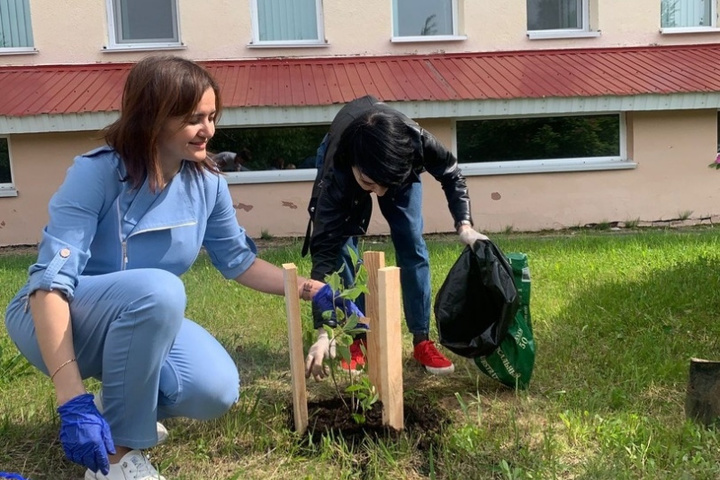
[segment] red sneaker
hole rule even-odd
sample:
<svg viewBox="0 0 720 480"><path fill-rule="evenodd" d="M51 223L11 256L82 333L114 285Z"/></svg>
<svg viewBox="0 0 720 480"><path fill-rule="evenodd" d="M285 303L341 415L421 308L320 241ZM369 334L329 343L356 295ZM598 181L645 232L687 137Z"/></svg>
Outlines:
<svg viewBox="0 0 720 480"><path fill-rule="evenodd" d="M363 351L366 347L366 340L358 338L354 340L350 347L351 360L349 366L345 359L341 359L341 368L346 371L355 372L359 369L362 369L366 363L366 357Z"/></svg>
<svg viewBox="0 0 720 480"><path fill-rule="evenodd" d="M414 347L414 358L430 373L439 375L444 374L449 374L454 372L454 366L452 362L438 351L433 342L434 341L426 340L421 342Z"/></svg>

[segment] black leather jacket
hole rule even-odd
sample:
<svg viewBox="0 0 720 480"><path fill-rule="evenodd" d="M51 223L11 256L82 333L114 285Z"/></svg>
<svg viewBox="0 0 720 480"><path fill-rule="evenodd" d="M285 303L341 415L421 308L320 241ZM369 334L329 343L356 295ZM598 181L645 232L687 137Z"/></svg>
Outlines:
<svg viewBox="0 0 720 480"><path fill-rule="evenodd" d="M356 181L350 167L340 167L334 163L334 156L343 130L356 118L369 109L381 109L403 117L415 137L416 150L413 172L405 182L419 182L421 172L427 171L441 183L455 227L463 220L472 222L470 202L466 182L458 166L456 158L431 134L423 129L414 121L371 96L365 96L352 101L340 110L332 122L328 136L323 168L319 170L315 183L309 209L313 226L312 233L308 232L312 264L311 278L323 281L326 276L334 271L342 248L348 237L366 234L372 210L372 201L369 193L361 188ZM392 197L394 193L392 189L385 194Z"/></svg>

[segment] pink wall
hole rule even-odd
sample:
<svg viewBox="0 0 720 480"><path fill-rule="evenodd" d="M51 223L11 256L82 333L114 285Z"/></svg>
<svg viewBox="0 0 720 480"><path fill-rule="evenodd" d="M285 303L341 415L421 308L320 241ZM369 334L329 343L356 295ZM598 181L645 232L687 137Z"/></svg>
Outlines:
<svg viewBox="0 0 720 480"><path fill-rule="evenodd" d="M720 214L720 173L706 167L715 157L717 112L713 110L673 112L641 112L628 116L628 130L633 136L629 156L639 164L632 170L477 176L467 177L476 225L479 230L492 233L512 227L515 231L533 231L577 226L589 223L637 220L649 221L673 219L691 211L693 218ZM61 181L74 156L95 147L99 142L87 133L11 135L12 160L18 197L0 198L0 245L35 244L47 219L46 207L48 200ZM304 236L308 218L306 208L311 188L311 181L267 184L230 185L239 221L253 237L259 237L263 231L275 236ZM423 175L425 232L452 232L453 224L442 189L428 174ZM426 120L421 123L447 145L451 145L453 137L450 120ZM388 228L376 204L370 230L370 234L387 234Z"/></svg>

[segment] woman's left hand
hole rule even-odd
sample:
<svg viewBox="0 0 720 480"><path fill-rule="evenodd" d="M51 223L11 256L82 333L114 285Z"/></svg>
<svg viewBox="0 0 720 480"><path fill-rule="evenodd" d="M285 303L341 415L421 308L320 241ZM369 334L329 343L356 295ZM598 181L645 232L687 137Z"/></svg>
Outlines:
<svg viewBox="0 0 720 480"><path fill-rule="evenodd" d="M67 458L74 462L84 466L95 472L101 471L106 476L109 472L109 463L108 454L116 453L109 426L104 418L97 409L94 403L92 394L87 393L75 397L57 408L61 422L60 433L60 440Z"/></svg>

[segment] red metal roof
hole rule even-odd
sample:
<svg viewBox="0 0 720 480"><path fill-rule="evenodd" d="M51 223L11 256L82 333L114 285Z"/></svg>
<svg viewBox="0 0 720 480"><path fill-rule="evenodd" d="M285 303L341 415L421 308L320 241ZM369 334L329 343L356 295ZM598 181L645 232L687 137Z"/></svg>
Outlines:
<svg viewBox="0 0 720 480"><path fill-rule="evenodd" d="M344 103L369 92L386 101L442 101L565 97L622 96L644 94L664 94L720 91L720 44L661 46L605 49L582 49L394 56L291 58L202 62L220 83L225 107L294 106L326 105ZM17 116L115 111L119 109L124 79L131 64L104 63L100 64L0 67L0 116Z"/></svg>

